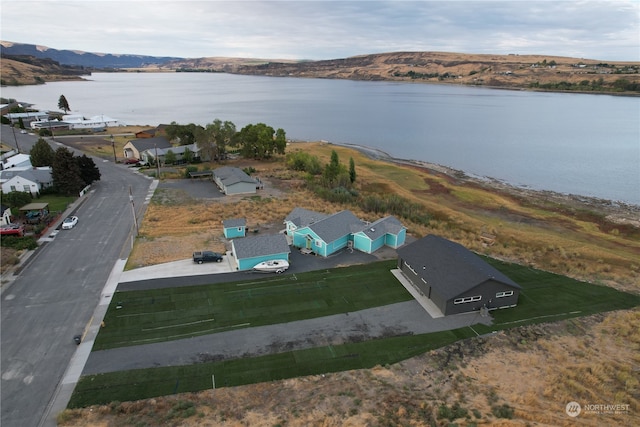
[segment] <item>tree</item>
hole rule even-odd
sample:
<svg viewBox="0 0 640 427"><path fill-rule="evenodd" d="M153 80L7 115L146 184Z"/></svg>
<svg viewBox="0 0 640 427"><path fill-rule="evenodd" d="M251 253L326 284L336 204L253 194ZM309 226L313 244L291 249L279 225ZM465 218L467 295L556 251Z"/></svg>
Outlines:
<svg viewBox="0 0 640 427"><path fill-rule="evenodd" d="M69 103L64 95L62 95L59 97L58 104L58 108L62 109L66 114L70 109Z"/></svg>
<svg viewBox="0 0 640 427"><path fill-rule="evenodd" d="M8 206L13 209L14 208L19 208L31 202L33 197L30 192L12 191L8 193L2 193L2 204Z"/></svg>
<svg viewBox="0 0 640 427"><path fill-rule="evenodd" d="M52 172L53 184L57 191L64 195L77 195L86 185L81 175L80 168L71 151L65 147L61 147L56 150L52 167Z"/></svg>
<svg viewBox="0 0 640 427"><path fill-rule="evenodd" d="M169 149L165 155L164 164L174 164L177 160L176 154L171 150Z"/></svg>
<svg viewBox="0 0 640 427"><path fill-rule="evenodd" d="M259 123L255 125L250 124L246 126L239 132L237 141L240 146L242 155L247 158L262 159L271 158L274 153L284 154L286 145L286 136L284 130L280 129L276 132L273 128L263 123Z"/></svg>
<svg viewBox="0 0 640 427"><path fill-rule="evenodd" d="M43 138L39 138L32 148L30 152L30 159L32 166L37 167L48 166L52 166L55 155L55 153L53 149Z"/></svg>
<svg viewBox="0 0 640 427"><path fill-rule="evenodd" d="M196 142L196 135L203 127L191 123L187 125L178 125L175 121L166 127L165 131L170 141L177 141L181 145L188 145L192 144Z"/></svg>
<svg viewBox="0 0 640 427"><path fill-rule="evenodd" d="M355 182L356 178L356 174L355 163L352 157L350 157L349 164L349 176L351 184L352 184Z"/></svg>
<svg viewBox="0 0 640 427"><path fill-rule="evenodd" d="M189 148L185 148L182 158L183 158L184 162L188 164L193 162L194 158L194 154Z"/></svg>
<svg viewBox="0 0 640 427"><path fill-rule="evenodd" d="M93 159L92 159L84 154L81 156L76 158L80 171L80 175L85 184L85 185L89 185L96 181L99 181L101 177L101 174Z"/></svg>

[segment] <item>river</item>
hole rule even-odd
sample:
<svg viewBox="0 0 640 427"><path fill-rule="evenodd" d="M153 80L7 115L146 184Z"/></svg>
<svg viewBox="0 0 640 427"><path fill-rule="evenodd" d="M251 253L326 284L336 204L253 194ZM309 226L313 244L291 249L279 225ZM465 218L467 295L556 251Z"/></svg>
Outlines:
<svg viewBox="0 0 640 427"><path fill-rule="evenodd" d="M216 119L232 121L240 129L247 124L263 122L275 128L284 128L289 139L363 145L381 150L394 157L435 163L463 171L474 176L494 178L518 186L600 198L640 205L640 98L602 95L528 92L448 85L246 76L215 73L95 73L86 82L59 82L36 86L2 87L2 96L35 104L37 108L56 110L60 95L64 95L74 112L89 116L104 114L129 124L153 126L174 121L181 124L193 123L205 125Z"/></svg>

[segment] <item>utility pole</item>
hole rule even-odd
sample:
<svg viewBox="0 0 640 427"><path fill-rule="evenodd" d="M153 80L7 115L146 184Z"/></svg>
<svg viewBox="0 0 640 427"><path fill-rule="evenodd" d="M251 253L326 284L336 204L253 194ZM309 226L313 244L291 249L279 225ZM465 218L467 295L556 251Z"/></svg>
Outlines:
<svg viewBox="0 0 640 427"><path fill-rule="evenodd" d="M17 138L15 132L14 124L11 124L11 126L13 133L14 138L16 146L16 149L18 153L20 153L20 149Z"/></svg>
<svg viewBox="0 0 640 427"><path fill-rule="evenodd" d="M113 150L114 160L114 164L117 163L117 160L115 147L115 143L113 134L111 134L111 141Z"/></svg>
<svg viewBox="0 0 640 427"><path fill-rule="evenodd" d="M136 237L139 233L138 223L137 220L132 192L131 186L129 186L129 197L132 209L133 218L135 227L136 235L135 233Z"/></svg>
<svg viewBox="0 0 640 427"><path fill-rule="evenodd" d="M157 178L159 181L160 177L159 161L157 149L157 145L155 144L154 143L155 153L155 158L157 174Z"/></svg>

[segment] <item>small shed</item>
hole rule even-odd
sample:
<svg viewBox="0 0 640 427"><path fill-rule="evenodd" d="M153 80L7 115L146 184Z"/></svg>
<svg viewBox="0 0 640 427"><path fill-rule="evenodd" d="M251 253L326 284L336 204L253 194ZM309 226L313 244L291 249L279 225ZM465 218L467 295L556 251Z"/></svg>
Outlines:
<svg viewBox="0 0 640 427"><path fill-rule="evenodd" d="M235 239L231 241L232 253L239 270L250 270L258 264L265 261L283 259L288 261L290 252L285 234L274 235L251 236L245 238Z"/></svg>
<svg viewBox="0 0 640 427"><path fill-rule="evenodd" d="M239 168L224 166L218 168L213 171L213 179L222 192L226 195L256 193L257 185L256 180L252 178Z"/></svg>
<svg viewBox="0 0 640 427"><path fill-rule="evenodd" d="M419 292L434 303L444 315L469 312L484 309L489 310L516 306L521 287L508 277L471 251L459 244L435 235L430 235L398 249L398 268Z"/></svg>
<svg viewBox="0 0 640 427"><path fill-rule="evenodd" d="M225 238L229 238L244 237L246 236L246 219L228 219L223 221L223 229Z"/></svg>

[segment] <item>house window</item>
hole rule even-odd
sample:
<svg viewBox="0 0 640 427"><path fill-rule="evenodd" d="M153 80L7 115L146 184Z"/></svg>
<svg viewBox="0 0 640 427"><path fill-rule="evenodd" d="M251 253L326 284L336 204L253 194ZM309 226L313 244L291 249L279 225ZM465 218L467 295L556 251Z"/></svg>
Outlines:
<svg viewBox="0 0 640 427"><path fill-rule="evenodd" d="M26 192L30 192L30 186L28 185L24 185L23 187L23 191Z"/></svg>
<svg viewBox="0 0 640 427"><path fill-rule="evenodd" d="M513 295L513 291L502 291L504 292L500 292L496 293L496 298L499 298L511 296Z"/></svg>
<svg viewBox="0 0 640 427"><path fill-rule="evenodd" d="M322 246L322 241L320 240L316 240L315 242L315 246L318 247L322 247L323 245Z"/></svg>
<svg viewBox="0 0 640 427"><path fill-rule="evenodd" d="M474 296L472 297L468 297L458 298L454 300L454 304L460 304L474 302L476 301L480 301L482 297L480 296Z"/></svg>
<svg viewBox="0 0 640 427"><path fill-rule="evenodd" d="M11 191L17 191L16 187L12 185L13 186L10 186Z"/></svg>
<svg viewBox="0 0 640 427"><path fill-rule="evenodd" d="M243 230L243 226L242 228L241 226L237 228L238 233L239 232L242 232Z"/></svg>

